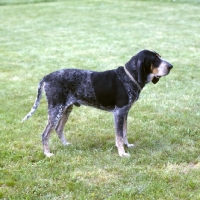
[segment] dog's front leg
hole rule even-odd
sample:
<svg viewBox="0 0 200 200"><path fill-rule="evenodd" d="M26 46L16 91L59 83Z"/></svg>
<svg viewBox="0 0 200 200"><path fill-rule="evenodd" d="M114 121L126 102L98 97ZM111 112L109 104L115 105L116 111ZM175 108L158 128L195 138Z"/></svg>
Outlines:
<svg viewBox="0 0 200 200"><path fill-rule="evenodd" d="M124 145L124 138L123 134L124 128L124 121L127 115L126 113L114 112L114 120L115 124L116 138L116 146L118 149L119 156L127 156L125 157L129 156L129 154L125 152Z"/></svg>
<svg viewBox="0 0 200 200"><path fill-rule="evenodd" d="M123 141L125 145L129 148L130 147L134 147L134 144L129 144L127 137L127 120L128 112L124 117L123 133Z"/></svg>

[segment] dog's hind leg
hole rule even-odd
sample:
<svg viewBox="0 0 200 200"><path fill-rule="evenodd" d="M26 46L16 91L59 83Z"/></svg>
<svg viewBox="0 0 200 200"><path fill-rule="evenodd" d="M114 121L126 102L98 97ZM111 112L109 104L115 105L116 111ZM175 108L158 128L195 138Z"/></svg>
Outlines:
<svg viewBox="0 0 200 200"><path fill-rule="evenodd" d="M73 105L69 105L71 106L67 107L65 111L64 111L62 116L57 126L56 125L56 129L55 129L57 133L59 138L60 138L62 143L64 144L62 145L68 145L72 143L68 143L65 138L64 133L64 127L72 110L73 109Z"/></svg>
<svg viewBox="0 0 200 200"><path fill-rule="evenodd" d="M53 126L50 121L49 121L42 135L42 139L43 147L44 155L48 157L50 157L54 154L50 153L49 143L48 145L49 141L50 133L52 132L53 128Z"/></svg>
<svg viewBox="0 0 200 200"><path fill-rule="evenodd" d="M51 133L53 129L55 129L58 123L61 118L63 113L64 107L63 105L58 105L54 106L50 105L49 108L49 116L48 123L42 135L42 139L44 154L45 155L48 157L52 156L54 154L50 153L49 142L49 138Z"/></svg>

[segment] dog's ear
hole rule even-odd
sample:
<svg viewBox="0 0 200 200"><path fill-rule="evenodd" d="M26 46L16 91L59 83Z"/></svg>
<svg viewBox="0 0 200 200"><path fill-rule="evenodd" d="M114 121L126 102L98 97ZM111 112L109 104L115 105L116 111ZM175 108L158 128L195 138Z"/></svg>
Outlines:
<svg viewBox="0 0 200 200"><path fill-rule="evenodd" d="M147 77L145 70L144 62L140 60L137 61L138 76L138 82L141 83L145 82L146 80L146 75Z"/></svg>
<svg viewBox="0 0 200 200"><path fill-rule="evenodd" d="M152 81L155 85L159 80L159 78L155 77L152 79Z"/></svg>

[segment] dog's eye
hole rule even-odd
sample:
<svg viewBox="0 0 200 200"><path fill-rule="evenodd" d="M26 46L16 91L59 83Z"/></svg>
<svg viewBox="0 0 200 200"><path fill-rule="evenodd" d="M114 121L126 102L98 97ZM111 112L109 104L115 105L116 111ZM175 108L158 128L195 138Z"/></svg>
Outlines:
<svg viewBox="0 0 200 200"><path fill-rule="evenodd" d="M154 59L155 61L159 60L159 57L157 55Z"/></svg>

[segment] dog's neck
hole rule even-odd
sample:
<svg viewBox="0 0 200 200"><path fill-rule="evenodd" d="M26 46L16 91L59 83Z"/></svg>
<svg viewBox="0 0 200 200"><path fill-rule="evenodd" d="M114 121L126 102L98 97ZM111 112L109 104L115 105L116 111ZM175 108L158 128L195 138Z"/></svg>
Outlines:
<svg viewBox="0 0 200 200"><path fill-rule="evenodd" d="M140 91L142 90L141 86L140 85L136 80L132 74L131 76L131 74L126 67L126 64L124 67L125 72L129 77L137 86Z"/></svg>
<svg viewBox="0 0 200 200"><path fill-rule="evenodd" d="M125 66L127 70L130 74L136 81L140 86L142 89L145 85L145 82L139 82L139 77L138 77L139 75L138 70L139 70L137 66L137 59L135 58L136 59L131 59L130 61L125 64Z"/></svg>

